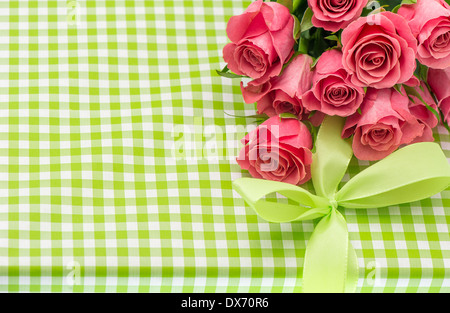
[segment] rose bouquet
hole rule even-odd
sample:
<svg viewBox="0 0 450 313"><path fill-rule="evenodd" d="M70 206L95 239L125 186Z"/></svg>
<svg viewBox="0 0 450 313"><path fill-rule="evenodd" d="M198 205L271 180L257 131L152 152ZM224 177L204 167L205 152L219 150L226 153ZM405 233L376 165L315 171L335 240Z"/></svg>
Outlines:
<svg viewBox="0 0 450 313"><path fill-rule="evenodd" d="M227 65L218 74L230 78L241 78L240 86L245 104L256 104L257 116L266 120L242 139L243 147L237 159L238 164L255 178L243 178L234 182L234 187L260 216L271 222L284 222L320 219L308 243L303 268L303 291L355 291L358 274L357 257L349 241L346 223L338 208L376 208L424 199L444 190L450 183L450 166L440 147L434 143L433 130L440 123L449 129L450 115L450 1L436 0L373 1L363 0L288 0L268 1L256 0L241 14L230 18L226 30L230 42L223 48L223 57ZM358 159L377 162L351 179L338 191L339 184L353 155ZM266 201L265 196L276 192L292 200L289 204ZM311 179L315 190L313 194L298 186Z"/></svg>

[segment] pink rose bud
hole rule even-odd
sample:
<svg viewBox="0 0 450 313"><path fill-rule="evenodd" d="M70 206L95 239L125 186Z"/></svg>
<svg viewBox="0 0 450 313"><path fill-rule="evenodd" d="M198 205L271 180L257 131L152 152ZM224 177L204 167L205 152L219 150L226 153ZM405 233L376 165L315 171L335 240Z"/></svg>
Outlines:
<svg viewBox="0 0 450 313"><path fill-rule="evenodd" d="M364 8L367 4L368 0L348 0L334 1L312 0L308 0L308 4L313 12L312 22L314 26L322 28L329 31L336 32L340 29L344 28L360 16Z"/></svg>
<svg viewBox="0 0 450 313"><path fill-rule="evenodd" d="M310 167L312 160L312 140L311 135L307 127L301 122L294 118L283 118L275 116L270 118L242 139L243 147L237 160L242 169L248 170L252 177L283 182L298 185L306 182L311 178Z"/></svg>
<svg viewBox="0 0 450 313"><path fill-rule="evenodd" d="M374 89L370 88L367 92L364 101L361 106L361 116L358 112L348 118L344 127L342 135L344 139L354 134L353 141L353 150L356 157L361 160L376 161L384 158L399 148L403 144L410 144L415 139L423 135L424 131L424 124L418 122L416 118L411 114L409 107L409 99L406 95L405 91L401 94L393 88L385 89Z"/></svg>
<svg viewBox="0 0 450 313"><path fill-rule="evenodd" d="M404 17L408 22L413 34L417 39L418 43L417 58L423 64L431 68L443 69L450 66L450 6L443 0L418 0L416 4L410 5L404 5L399 9L398 14Z"/></svg>
<svg viewBox="0 0 450 313"><path fill-rule="evenodd" d="M352 83L348 74L342 64L342 53L338 50L334 49L325 52L321 55L315 69L315 73L313 79L313 88L304 94L302 99L304 107L310 111L319 111L328 115L336 115L346 117L355 113L360 106L364 98L365 93L363 88L356 86Z"/></svg>
<svg viewBox="0 0 450 313"><path fill-rule="evenodd" d="M260 0L250 4L243 14L231 17L227 25L227 34L231 42L224 47L223 52L224 61L228 63L228 68L234 73L247 76L253 79L259 79L261 84L271 77L279 75L285 62L291 54L295 41L293 36L294 20L289 11L285 6L275 2L264 2Z"/></svg>
<svg viewBox="0 0 450 313"><path fill-rule="evenodd" d="M311 70L313 60L309 55L300 54L295 57L283 71L281 75L273 78L260 86L254 81L249 82L245 88L241 81L241 88L245 103L252 103L257 102L257 106L258 114L266 114L270 117L284 113L291 113L301 118L310 112L305 111L302 102L302 94L310 89L313 73Z"/></svg>
<svg viewBox="0 0 450 313"><path fill-rule="evenodd" d="M343 55L343 66L351 75L351 80L355 85L363 87L384 88L390 88L397 84L401 84L410 80L416 68L416 60L417 42L404 18L391 12L383 12L363 17L362 17L350 24L342 33Z"/></svg>
<svg viewBox="0 0 450 313"><path fill-rule="evenodd" d="M410 143L423 142L434 142L433 132L433 128L437 126L438 122L437 118L426 106L422 101L423 99L425 103L426 103L437 112L438 108L436 104L425 83L422 82L420 86L415 87L415 89L422 98L422 99L412 95L410 95L410 99L409 108L412 115L416 118L418 122L424 125L424 130L423 135L416 138Z"/></svg>
<svg viewBox="0 0 450 313"><path fill-rule="evenodd" d="M438 106L444 117L444 119L450 126L450 87L449 89L450 83L450 68L442 70L438 69L429 69L428 76L428 82L433 92L436 96L438 101L439 101Z"/></svg>

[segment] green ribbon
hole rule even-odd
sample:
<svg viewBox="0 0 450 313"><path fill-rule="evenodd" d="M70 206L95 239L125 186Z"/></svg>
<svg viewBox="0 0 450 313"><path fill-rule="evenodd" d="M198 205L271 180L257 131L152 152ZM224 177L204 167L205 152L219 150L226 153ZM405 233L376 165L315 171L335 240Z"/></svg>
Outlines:
<svg viewBox="0 0 450 313"><path fill-rule="evenodd" d="M316 148L311 169L315 195L300 187L289 184L259 179L242 178L233 182L234 188L253 209L264 219L270 222L283 223L321 218L314 230L307 245L304 261L302 288L303 292L326 292L330 293L355 292L359 273L357 256L349 240L347 224L337 207L358 209L378 208L426 199L446 189L450 184L450 166L440 146L435 143L417 143L404 147L382 160L362 171L351 179L338 191L338 186L346 171L353 154L350 142L341 138L340 134L345 120L338 117L326 117L321 127L315 144ZM291 200L289 203L278 203L265 200L266 195L277 193Z"/></svg>

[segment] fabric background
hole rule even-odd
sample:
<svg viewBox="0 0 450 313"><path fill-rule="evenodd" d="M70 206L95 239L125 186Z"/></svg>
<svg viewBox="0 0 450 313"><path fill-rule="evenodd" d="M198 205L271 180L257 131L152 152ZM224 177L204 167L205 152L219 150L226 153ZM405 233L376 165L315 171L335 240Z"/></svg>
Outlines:
<svg viewBox="0 0 450 313"><path fill-rule="evenodd" d="M0 291L110 292L296 292L301 290L302 263L306 244L314 227L313 223L271 224L260 219L231 188L232 180L246 175L235 162L239 140L254 123L253 119L238 117L255 114L254 107L243 104L238 81L218 77L214 70L223 68L222 49L227 42L225 27L230 16L240 14L250 2L237 0L109 1L30 1L0 1ZM343 210L360 264L359 292L450 292L450 194L448 190L425 201L375 210ZM450 136L442 126L435 134L450 159ZM370 164L353 159L345 181Z"/></svg>

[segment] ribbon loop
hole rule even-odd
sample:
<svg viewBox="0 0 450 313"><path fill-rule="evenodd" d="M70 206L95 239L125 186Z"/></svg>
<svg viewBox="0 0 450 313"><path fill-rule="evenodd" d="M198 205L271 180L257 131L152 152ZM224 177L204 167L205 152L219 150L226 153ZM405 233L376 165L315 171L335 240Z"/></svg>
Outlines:
<svg viewBox="0 0 450 313"><path fill-rule="evenodd" d="M447 159L438 144L434 143L426 142L407 146L393 153L389 156L359 173L343 186L336 194L336 199L340 206L348 208L378 208L383 207L416 201L430 197L440 192L448 187L450 183L450 168Z"/></svg>
<svg viewBox="0 0 450 313"><path fill-rule="evenodd" d="M241 178L233 181L233 187L259 215L267 221L280 223L304 220L310 220L321 217L329 213L330 209L330 204L328 200L314 195L300 187L289 184L250 178ZM271 202L264 200L264 197L273 193L278 193L293 201L297 202L297 205L281 203Z"/></svg>
<svg viewBox="0 0 450 313"><path fill-rule="evenodd" d="M317 195L330 199L334 198L336 192L339 184L347 170L348 165L353 155L353 151L350 142L341 138L341 133L345 120L338 117L326 117L321 126L315 143L316 151L313 156L313 162L311 168L312 179L315 191Z"/></svg>

